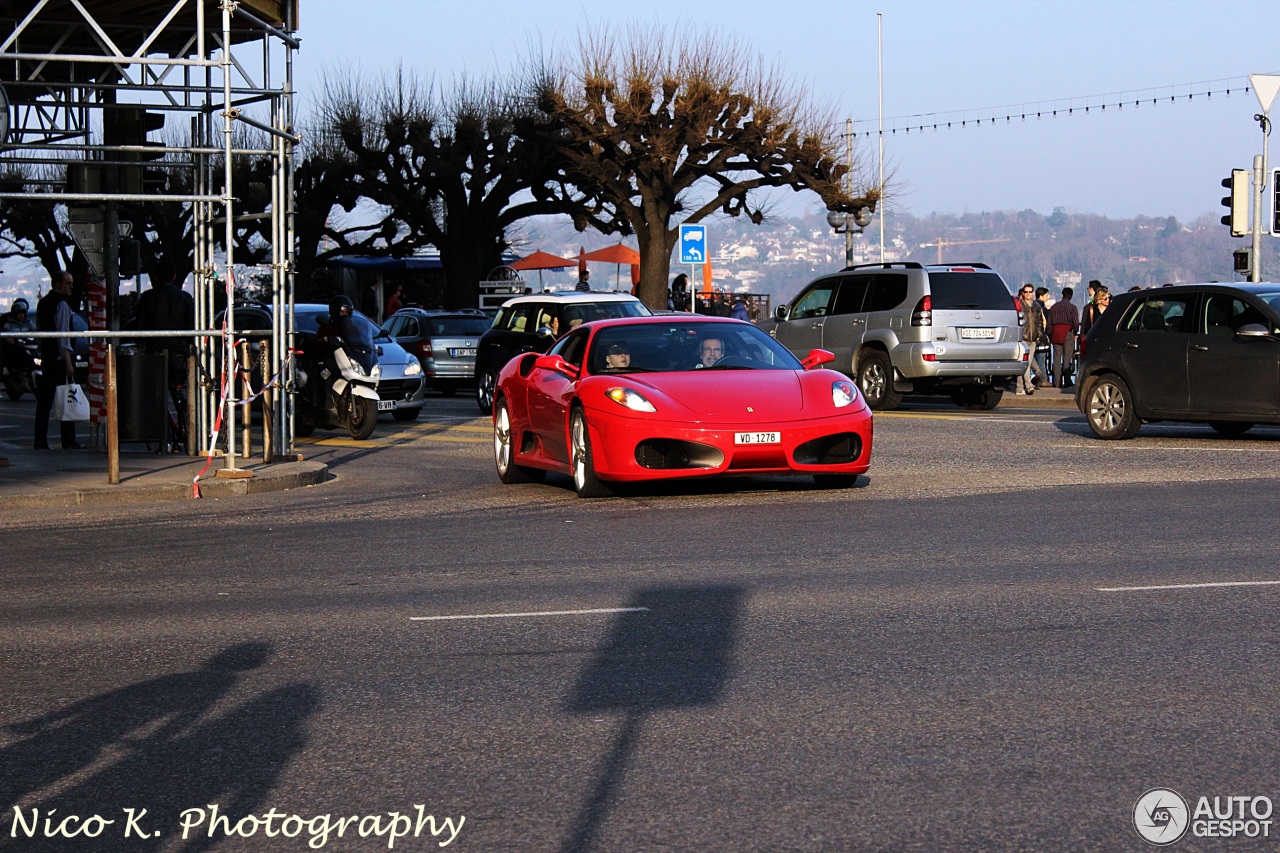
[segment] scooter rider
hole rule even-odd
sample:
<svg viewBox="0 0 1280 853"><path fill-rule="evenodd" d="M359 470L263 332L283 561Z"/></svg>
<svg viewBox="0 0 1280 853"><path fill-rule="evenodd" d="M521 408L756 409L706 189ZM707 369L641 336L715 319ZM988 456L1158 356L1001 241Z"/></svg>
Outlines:
<svg viewBox="0 0 1280 853"><path fill-rule="evenodd" d="M34 332L36 328L35 319L29 314L29 304L25 298L16 298L8 313L0 317L0 332ZM0 365L15 370L32 370L35 366L31 353L17 339L3 337L0 341Z"/></svg>
<svg viewBox="0 0 1280 853"><path fill-rule="evenodd" d="M374 351L373 341L367 325L356 321L354 317L354 306L352 300L343 294L331 298L329 305L329 314L327 322L319 324L318 335L323 342L335 345L345 343L355 354L367 371L374 362L371 357Z"/></svg>
<svg viewBox="0 0 1280 853"><path fill-rule="evenodd" d="M34 332L36 328L35 321L29 314L29 302L24 298L16 298L12 304L10 311L0 319L0 331L11 332Z"/></svg>

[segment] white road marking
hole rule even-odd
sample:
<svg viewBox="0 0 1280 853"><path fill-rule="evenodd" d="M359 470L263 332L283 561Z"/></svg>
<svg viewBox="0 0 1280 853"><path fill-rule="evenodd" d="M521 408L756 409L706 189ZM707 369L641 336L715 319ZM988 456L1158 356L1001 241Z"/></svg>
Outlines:
<svg viewBox="0 0 1280 853"><path fill-rule="evenodd" d="M631 607L627 608L613 608L513 613L504 613L410 617L410 621L440 621L507 618L560 616L602 614L634 612L647 612L650 608L640 607Z"/></svg>
<svg viewBox="0 0 1280 853"><path fill-rule="evenodd" d="M1215 582L1201 583L1177 584L1127 587L1112 587L1096 588L1096 591L1109 592L1148 591L1157 590L1194 589L1228 587L1263 586L1280 585L1280 580L1262 581Z"/></svg>

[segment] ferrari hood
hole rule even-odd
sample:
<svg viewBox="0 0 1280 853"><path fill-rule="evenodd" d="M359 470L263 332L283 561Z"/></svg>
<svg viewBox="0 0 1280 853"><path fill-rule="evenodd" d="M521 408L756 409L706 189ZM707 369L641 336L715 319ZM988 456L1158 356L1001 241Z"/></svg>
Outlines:
<svg viewBox="0 0 1280 853"><path fill-rule="evenodd" d="M659 377L630 376L637 386L653 388L672 402L681 405L698 418L761 421L794 417L802 412L804 403L800 377L796 372L785 370L725 370L709 369L678 373L663 374Z"/></svg>

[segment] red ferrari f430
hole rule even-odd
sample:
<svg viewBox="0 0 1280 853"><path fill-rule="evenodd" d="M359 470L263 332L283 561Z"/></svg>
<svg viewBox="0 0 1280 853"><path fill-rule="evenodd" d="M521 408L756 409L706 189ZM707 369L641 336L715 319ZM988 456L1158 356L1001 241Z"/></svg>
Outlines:
<svg viewBox="0 0 1280 853"><path fill-rule="evenodd" d="M755 325L726 318L671 314L590 322L566 334L547 354L528 353L512 359L499 374L493 407L494 443L498 475L504 483L542 481L547 471L569 474L580 497L609 495L615 483L726 475L805 474L824 487L848 487L869 468L872 444L872 413L850 378L821 366L833 359L831 353L814 349L802 362Z"/></svg>

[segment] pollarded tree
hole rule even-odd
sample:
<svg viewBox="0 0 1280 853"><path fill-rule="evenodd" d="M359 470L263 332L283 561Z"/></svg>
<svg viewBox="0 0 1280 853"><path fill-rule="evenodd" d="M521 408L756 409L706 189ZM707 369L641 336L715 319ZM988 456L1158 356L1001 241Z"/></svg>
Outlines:
<svg viewBox="0 0 1280 853"><path fill-rule="evenodd" d="M60 189L65 177L65 167L53 164L35 166L15 162L0 174L0 189L10 193L32 193L28 198L0 200L0 259L17 257L38 259L48 273L71 268L74 242L67 227L65 205L39 197L52 189Z"/></svg>
<svg viewBox="0 0 1280 853"><path fill-rule="evenodd" d="M877 203L881 192L848 170L834 117L813 105L804 90L788 85L779 74L732 42L705 35L636 27L620 39L603 29L584 36L570 71L546 76L537 103L563 130L563 155L570 181L615 214L603 231L636 234L642 259L638 296L652 308L665 307L671 257L681 222L692 223L718 212L762 222L768 208L757 190L774 186L816 192L829 209L850 210Z"/></svg>
<svg viewBox="0 0 1280 853"><path fill-rule="evenodd" d="M605 225L564 180L556 129L532 106L533 86L517 78L503 83L460 81L442 93L402 71L373 84L350 75L329 77L321 108L325 127L343 142L359 194L379 207L381 219L367 223L355 249L376 254L404 255L425 244L438 248L446 279L448 303L456 306L475 305L479 281L498 264L506 247L506 228L528 216L567 213L580 228Z"/></svg>

